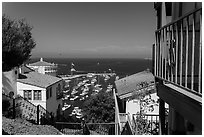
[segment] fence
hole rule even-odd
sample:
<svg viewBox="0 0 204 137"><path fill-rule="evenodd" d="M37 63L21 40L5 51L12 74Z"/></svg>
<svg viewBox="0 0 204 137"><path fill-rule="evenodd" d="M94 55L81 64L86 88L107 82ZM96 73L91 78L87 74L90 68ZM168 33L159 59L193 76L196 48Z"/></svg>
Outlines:
<svg viewBox="0 0 204 137"><path fill-rule="evenodd" d="M42 124L46 123L51 124L53 122L53 118L48 111L47 111L41 106L40 105L36 106L27 100L20 96L19 96L16 98L11 98L8 96L4 94L2 94L3 106L3 110L2 108L3 114L7 117L14 118L19 117L24 118L29 121L36 124ZM5 104L7 105L4 105ZM9 109L6 109L7 108Z"/></svg>
<svg viewBox="0 0 204 137"><path fill-rule="evenodd" d="M55 122L55 127L59 130L64 134L69 135L81 135L85 134L96 135L113 135L117 134L115 132L116 127L117 129L118 124L114 123L85 123L84 127L81 123L73 123L59 122Z"/></svg>

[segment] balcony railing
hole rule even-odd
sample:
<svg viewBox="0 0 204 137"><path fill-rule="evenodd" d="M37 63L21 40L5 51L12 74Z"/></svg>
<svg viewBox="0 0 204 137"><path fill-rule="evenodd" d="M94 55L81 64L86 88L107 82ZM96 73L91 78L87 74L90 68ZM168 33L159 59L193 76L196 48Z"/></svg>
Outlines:
<svg viewBox="0 0 204 137"><path fill-rule="evenodd" d="M202 7L201 9L197 9L191 12L175 21L168 24L159 29L155 32L154 59L154 75L158 78L162 79L169 83L173 84L189 91L197 95L202 96L202 68L201 64L202 60L202 50L201 52L202 44L202 38L201 34L202 26Z"/></svg>

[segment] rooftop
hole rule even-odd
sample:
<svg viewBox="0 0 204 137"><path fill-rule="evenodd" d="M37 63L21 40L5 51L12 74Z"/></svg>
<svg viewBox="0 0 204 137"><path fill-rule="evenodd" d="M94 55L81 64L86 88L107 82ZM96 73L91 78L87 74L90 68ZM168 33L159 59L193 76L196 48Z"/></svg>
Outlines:
<svg viewBox="0 0 204 137"><path fill-rule="evenodd" d="M142 84L149 83L149 84L154 82L154 77L152 73L148 71L143 71L138 73L137 73L127 77L120 79L116 81L115 82L117 90L117 92L119 96L130 93L136 91L138 91L143 86L143 87L147 87L147 85L144 85Z"/></svg>
<svg viewBox="0 0 204 137"><path fill-rule="evenodd" d="M36 86L44 88L46 88L51 85L63 79L49 75L43 74L36 72L32 71L34 72L26 73L28 74L23 74L24 77L23 77L19 79L17 79L17 82L21 82L22 83Z"/></svg>
<svg viewBox="0 0 204 137"><path fill-rule="evenodd" d="M50 63L42 60L44 59L42 58L40 58L40 61L33 63L29 64L29 66L55 66L55 64L54 63Z"/></svg>

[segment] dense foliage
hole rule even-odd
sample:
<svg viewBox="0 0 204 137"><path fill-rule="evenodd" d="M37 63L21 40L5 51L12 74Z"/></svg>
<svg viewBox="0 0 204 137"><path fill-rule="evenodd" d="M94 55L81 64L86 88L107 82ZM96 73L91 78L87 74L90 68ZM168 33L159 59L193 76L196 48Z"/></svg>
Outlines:
<svg viewBox="0 0 204 137"><path fill-rule="evenodd" d="M87 100L84 102L84 106L82 111L86 121L89 122L101 123L105 123L114 122L115 111L114 106L115 108L114 101L112 93L100 92L100 93L96 95L91 97Z"/></svg>
<svg viewBox="0 0 204 137"><path fill-rule="evenodd" d="M2 117L2 134L5 135L61 135L61 134L57 129L50 125L36 125L29 122L23 119L18 118L16 119L10 119L3 116Z"/></svg>
<svg viewBox="0 0 204 137"><path fill-rule="evenodd" d="M137 132L136 134L141 135L149 134L152 135L157 135L158 133L159 126L157 122L158 121L151 121L153 122L148 121L145 117L145 115L147 111L151 112L154 111L154 107L157 106L158 106L158 101L153 99L152 100L150 93L147 97L147 93L143 92L143 93L138 94L137 98L140 102L140 113L137 114L135 121L135 123L137 123L135 128Z"/></svg>
<svg viewBox="0 0 204 137"><path fill-rule="evenodd" d="M15 21L17 20L12 20L5 15L3 15L2 20L2 70L4 71L8 71L14 68L15 67L19 66L28 59L31 55L31 51L35 46L36 45L34 40L32 37L32 32L31 34L32 27L30 27L26 22L25 24L25 20L21 20Z"/></svg>

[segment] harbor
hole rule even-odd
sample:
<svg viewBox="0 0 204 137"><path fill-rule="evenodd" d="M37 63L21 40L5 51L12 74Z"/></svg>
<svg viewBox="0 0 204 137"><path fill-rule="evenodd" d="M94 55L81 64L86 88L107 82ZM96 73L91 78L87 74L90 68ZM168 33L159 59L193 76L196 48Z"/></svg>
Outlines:
<svg viewBox="0 0 204 137"><path fill-rule="evenodd" d="M63 116L66 118L72 119L79 120L83 117L82 111L83 103L92 96L96 95L101 92L111 92L113 87L114 87L114 82L117 78L116 74L114 73L86 73L88 74L68 75L61 75L61 78L65 80L65 89L63 92L63 99L62 97L63 103L63 108L62 106Z"/></svg>

